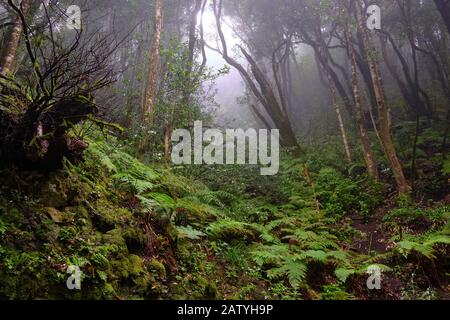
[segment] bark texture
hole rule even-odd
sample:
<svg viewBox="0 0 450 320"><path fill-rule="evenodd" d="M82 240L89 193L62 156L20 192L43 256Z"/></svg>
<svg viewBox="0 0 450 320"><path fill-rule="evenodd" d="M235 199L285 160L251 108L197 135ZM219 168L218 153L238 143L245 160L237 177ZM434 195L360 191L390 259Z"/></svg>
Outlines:
<svg viewBox="0 0 450 320"><path fill-rule="evenodd" d="M14 62L22 33L23 31L23 25L21 20L18 15L15 19L13 24L7 37L6 46L3 48L0 59L0 74L4 76L11 74L13 71ZM25 15L29 11L31 4L31 0L23 0L21 3L22 11Z"/></svg>
<svg viewBox="0 0 450 320"><path fill-rule="evenodd" d="M374 46L372 36L366 27L363 17L363 12L364 0L360 0L355 4L358 22L358 26L363 35L367 58L372 79L377 103L379 126L379 133L384 149L385 155L388 160L400 194L411 193L411 188L406 179L393 141L390 129L390 121L389 110L386 99L385 92L378 61L376 57L376 50Z"/></svg>
<svg viewBox="0 0 450 320"><path fill-rule="evenodd" d="M151 52L151 58L149 67L148 71L147 82L145 93L145 100L143 106L143 114L150 124L151 123L156 101L157 95L157 90L158 68L160 55L159 53L161 41L161 36L163 19L162 12L162 0L155 0L155 15L154 32L152 45Z"/></svg>

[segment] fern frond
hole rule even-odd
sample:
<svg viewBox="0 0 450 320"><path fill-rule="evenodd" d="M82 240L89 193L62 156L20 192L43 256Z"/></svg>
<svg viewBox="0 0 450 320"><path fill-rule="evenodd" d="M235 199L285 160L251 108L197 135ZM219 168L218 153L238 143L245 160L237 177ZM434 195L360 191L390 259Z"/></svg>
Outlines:
<svg viewBox="0 0 450 320"><path fill-rule="evenodd" d="M267 271L267 276L271 279L278 278L282 276L286 276L290 284L293 288L298 288L301 284L304 279L305 279L307 270L307 265L299 257L293 256L294 257L289 257L284 260L281 267L273 268Z"/></svg>
<svg viewBox="0 0 450 320"><path fill-rule="evenodd" d="M200 231L193 229L192 226L186 226L188 227L181 226L177 226L176 228L178 232L178 237L192 240L200 240L201 238L206 236L206 234Z"/></svg>

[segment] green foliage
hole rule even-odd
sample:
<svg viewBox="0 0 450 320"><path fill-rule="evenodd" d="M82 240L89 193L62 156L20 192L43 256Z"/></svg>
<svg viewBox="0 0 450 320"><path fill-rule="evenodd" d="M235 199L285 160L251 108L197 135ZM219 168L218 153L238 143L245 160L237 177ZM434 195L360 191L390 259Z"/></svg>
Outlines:
<svg viewBox="0 0 450 320"><path fill-rule="evenodd" d="M382 202L384 194L383 186L367 177L363 177L358 180L353 180L345 177L335 169L329 168L322 168L316 179L317 180L318 198L326 213L330 214L341 215L354 212L359 212L366 216L372 213L375 208Z"/></svg>
<svg viewBox="0 0 450 320"><path fill-rule="evenodd" d="M368 260L366 259L364 263L352 266L349 264L345 267L340 267L335 270L335 274L338 280L342 283L346 283L347 279L352 275L356 274L358 275L362 275L366 274L369 266L375 266L379 268L381 272L389 272L393 270L390 267L383 264L377 263L372 263L370 259Z"/></svg>
<svg viewBox="0 0 450 320"><path fill-rule="evenodd" d="M0 216L0 235L3 235L7 229L7 225L6 224L1 218Z"/></svg>
<svg viewBox="0 0 450 320"><path fill-rule="evenodd" d="M396 247L397 251L405 257L408 257L412 252L417 253L431 260L436 259L435 252L435 247L437 244L450 245L450 237L449 235L437 233L438 234L432 234L428 236L423 240L415 239L405 240L398 242Z"/></svg>
<svg viewBox="0 0 450 320"><path fill-rule="evenodd" d="M331 285L327 285L323 287L323 291L321 294L321 298L324 300L354 300L355 298L353 295L345 291L345 290L341 285L337 284L333 284Z"/></svg>
<svg viewBox="0 0 450 320"><path fill-rule="evenodd" d="M206 234L198 230L196 230L191 226L185 226L187 227L181 226L176 226L178 237L182 239L197 240L201 239L201 238L206 236Z"/></svg>
<svg viewBox="0 0 450 320"><path fill-rule="evenodd" d="M283 238L290 240L294 240L302 250L303 249L319 250L324 249L335 249L339 248L337 241L338 241L337 237L331 234L327 231L317 231L317 232L309 230L295 229L291 235L287 235Z"/></svg>
<svg viewBox="0 0 450 320"><path fill-rule="evenodd" d="M443 163L443 167L442 172L444 175L450 175L450 159L445 159Z"/></svg>
<svg viewBox="0 0 450 320"><path fill-rule="evenodd" d="M17 283L30 282L25 291L18 291L12 296L24 298L61 297L58 287L67 279L63 269L55 275L47 265L57 266L70 263L82 266L86 290L76 298L218 298L268 298L294 299L306 297L317 299L353 299L359 297L357 292L345 291L349 280L364 276L369 265L376 264L389 273L392 265L402 263L398 256L409 257L414 254L427 259L439 259L449 243L448 220L449 207L441 205L425 209L414 204L413 197L399 197L395 206L385 216L382 222L386 227L413 224L416 219L428 219L434 223L424 234L404 235L404 239L397 243L388 238L388 252L383 255L373 252L368 256L348 249L358 231L352 228L349 214L358 213L368 216L379 206L385 196L385 186L373 181L355 168L350 175L328 162L335 156L323 160L326 166L316 166L309 161L320 157L287 158L282 161L280 174L275 177L260 177L257 168L232 166L223 168L166 168L156 165L147 166L127 154L116 140L91 142L84 164L70 165L51 182L52 188L38 186L52 195L35 201L17 195L4 201L4 194L0 192L0 283L5 289L0 289L0 298L10 297ZM39 215L32 215L38 230L30 232L26 227L31 206L38 206ZM314 188L304 178L304 163L309 166ZM55 220L49 213L49 205L62 217ZM43 248L41 252L30 251L28 245ZM192 178L203 170L200 182ZM24 270L32 270L36 273L28 278ZM228 179L217 179L219 173ZM40 283L45 283L47 289L43 290ZM316 208L316 198L322 207ZM15 209L8 202L13 199Z"/></svg>
<svg viewBox="0 0 450 320"><path fill-rule="evenodd" d="M261 237L264 232L264 228L258 225L254 224L247 223L235 221L230 219L224 219L213 223L206 229L207 233L214 239L220 239L227 242L242 241L246 241L250 242L257 241Z"/></svg>
<svg viewBox="0 0 450 320"><path fill-rule="evenodd" d="M450 206L442 206L434 208L425 209L416 207L411 205L409 206L398 208L392 210L386 215L382 218L386 222L395 222L404 225L408 225L420 218L425 218L429 219L435 223L439 224L443 222L449 218L450 214Z"/></svg>
<svg viewBox="0 0 450 320"><path fill-rule="evenodd" d="M286 276L290 284L293 288L299 288L306 276L307 266L302 258L298 256L289 256L284 258L282 262L280 267L276 267L271 269L267 271L268 279L274 279L278 278L282 276Z"/></svg>

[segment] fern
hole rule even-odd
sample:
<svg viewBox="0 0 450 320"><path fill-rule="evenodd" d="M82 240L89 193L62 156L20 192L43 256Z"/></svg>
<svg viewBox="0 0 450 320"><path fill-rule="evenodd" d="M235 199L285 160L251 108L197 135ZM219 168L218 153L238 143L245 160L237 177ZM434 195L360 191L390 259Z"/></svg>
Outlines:
<svg viewBox="0 0 450 320"><path fill-rule="evenodd" d="M301 253L300 256L302 260L310 259L316 261L322 262L326 262L328 258L328 257L327 253L321 250L308 250L306 251Z"/></svg>
<svg viewBox="0 0 450 320"><path fill-rule="evenodd" d="M422 243L411 241L405 240L398 243L397 244L397 249L401 255L402 254L406 259L411 253L412 252L416 252L426 257L431 260L436 258L433 253L434 253L433 244L436 244L434 243Z"/></svg>
<svg viewBox="0 0 450 320"><path fill-rule="evenodd" d="M101 165L105 167L108 171L109 172L117 173L118 169L114 164L110 157L103 152L99 149L98 144L92 144L89 149L90 153L99 161Z"/></svg>
<svg viewBox="0 0 450 320"><path fill-rule="evenodd" d="M353 274L356 273L356 270L352 268L350 269L343 268L339 268L334 271L336 277L340 282L345 283L348 277Z"/></svg>
<svg viewBox="0 0 450 320"><path fill-rule="evenodd" d="M446 159L443 164L443 168L442 171L444 175L449 175L450 173L450 159Z"/></svg>
<svg viewBox="0 0 450 320"><path fill-rule="evenodd" d="M193 185L192 182L181 176L174 175L170 170L166 170L160 178L160 184L167 192L170 196L181 198L193 193L197 190L201 189L206 187L200 185Z"/></svg>
<svg viewBox="0 0 450 320"><path fill-rule="evenodd" d="M117 182L120 187L130 189L130 191L135 193L139 195L147 191L149 191L155 188L155 184L151 182L144 180L138 179L131 175L127 173L121 173L123 172L113 175L112 178Z"/></svg>
<svg viewBox="0 0 450 320"><path fill-rule="evenodd" d="M175 202L173 198L166 194L162 193L159 193L154 192L150 193L147 193L146 196L147 197L152 199L157 202L160 206L165 208L167 209L171 209L175 206Z"/></svg>
<svg viewBox="0 0 450 320"><path fill-rule="evenodd" d="M5 222L1 219L1 216L0 219L0 235L2 235L6 232L7 228L7 226Z"/></svg>
<svg viewBox="0 0 450 320"><path fill-rule="evenodd" d="M333 235L326 231L320 231L316 232L309 230L303 230L299 229L294 231L294 234L290 235L284 237L284 239L295 240L299 244L301 249L317 250L330 249L337 249L340 247L337 243L337 237ZM288 229L284 231L290 231Z"/></svg>
<svg viewBox="0 0 450 320"><path fill-rule="evenodd" d="M181 226L177 226L176 228L178 232L178 237L192 240L200 240L201 238L206 236L206 234L200 231L193 229L192 226L186 226L188 227Z"/></svg>
<svg viewBox="0 0 450 320"><path fill-rule="evenodd" d="M153 211L157 207L157 203L153 200L151 200L139 195L136 195L136 197L140 202L141 205L145 211Z"/></svg>
<svg viewBox="0 0 450 320"><path fill-rule="evenodd" d="M307 266L304 262L301 257L297 256L287 256L283 261L281 267L273 268L267 271L267 275L269 279L278 278L282 276L286 276L290 284L293 288L298 288L302 282L305 278L307 270Z"/></svg>
<svg viewBox="0 0 450 320"><path fill-rule="evenodd" d="M391 272L392 270L391 268L385 265L377 263L378 264L371 263L367 264L366 262L362 267L337 268L334 273L336 277L340 282L345 283L348 278L349 277L354 274L360 274L358 275L367 274L367 273L369 266L375 266L379 268L381 272Z"/></svg>
<svg viewBox="0 0 450 320"><path fill-rule="evenodd" d="M236 221L229 219L224 219L216 222L212 224L207 228L207 232L210 236L214 238L223 240L227 242L231 242L236 240L255 241L262 235L262 231L259 225L252 224L241 222Z"/></svg>
<svg viewBox="0 0 450 320"><path fill-rule="evenodd" d="M280 219L274 220L270 222L267 225L267 229L269 230L273 230L282 227L291 227L302 224L298 217L292 217L288 216Z"/></svg>
<svg viewBox="0 0 450 320"><path fill-rule="evenodd" d="M191 196L192 197L186 197L178 200L175 208L187 211L190 219L194 220L194 222L202 223L217 220L215 219L222 216L221 211L214 207L203 203L195 197Z"/></svg>
<svg viewBox="0 0 450 320"><path fill-rule="evenodd" d="M267 264L272 264L279 265L283 259L283 257L290 255L288 248L285 244L279 244L277 245L272 245L268 246L264 245L258 245L251 253L251 258L257 265L261 267Z"/></svg>
<svg viewBox="0 0 450 320"><path fill-rule="evenodd" d="M221 208L222 210L225 206L223 202L221 201L216 192L213 192L208 190L200 193L195 194L197 195L195 196L203 203Z"/></svg>

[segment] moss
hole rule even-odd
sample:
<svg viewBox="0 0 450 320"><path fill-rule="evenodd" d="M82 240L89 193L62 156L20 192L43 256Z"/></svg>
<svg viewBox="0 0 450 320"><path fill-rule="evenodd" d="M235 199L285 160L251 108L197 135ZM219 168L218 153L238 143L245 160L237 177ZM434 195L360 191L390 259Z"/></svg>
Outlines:
<svg viewBox="0 0 450 320"><path fill-rule="evenodd" d="M196 287L192 297L195 299L206 299L211 300L218 299L218 291L217 286L213 283L212 283L203 277L199 276L196 280Z"/></svg>
<svg viewBox="0 0 450 320"><path fill-rule="evenodd" d="M99 199L95 204L95 209L92 209L92 219L95 225L101 230L106 232L107 231L113 229L117 226L128 222L132 220L132 213L126 209L122 208L118 208L112 204L106 199Z"/></svg>
<svg viewBox="0 0 450 320"><path fill-rule="evenodd" d="M98 235L105 243L114 244L118 246L120 252L124 253L128 253L128 251L126 243L124 238L123 238L121 229L114 229L110 231L109 231L105 234L103 234L99 233Z"/></svg>
<svg viewBox="0 0 450 320"><path fill-rule="evenodd" d="M165 266L158 260L153 258L146 262L146 266L149 271L157 274L159 278L165 278L167 274L166 275L166 270Z"/></svg>
<svg viewBox="0 0 450 320"><path fill-rule="evenodd" d="M140 257L132 254L119 260L115 260L110 263L115 273L122 278L138 277L141 273L145 273L146 271L144 267L144 263Z"/></svg>
<svg viewBox="0 0 450 320"><path fill-rule="evenodd" d="M141 228L137 227L129 226L127 226L122 229L122 236L126 243L127 247L130 252L136 253L140 251L144 248L145 244L147 241L147 237L144 233Z"/></svg>
<svg viewBox="0 0 450 320"><path fill-rule="evenodd" d="M41 190L40 201L41 204L46 207L61 208L67 206L68 202L67 188L65 184L56 174L52 174L50 178L43 186Z"/></svg>
<svg viewBox="0 0 450 320"><path fill-rule="evenodd" d="M45 212L55 223L59 223L63 222L64 218L64 214L60 211L54 208L48 207L44 209Z"/></svg>
<svg viewBox="0 0 450 320"><path fill-rule="evenodd" d="M28 299L37 296L42 295L48 285L47 279L49 278L48 271L45 264L45 260L40 252L23 252L13 249L6 249L0 246L0 299L4 298L9 299Z"/></svg>
<svg viewBox="0 0 450 320"><path fill-rule="evenodd" d="M144 273L144 264L142 260L139 256L131 254L128 259L129 261L129 266L130 274L134 276L139 276L143 271Z"/></svg>
<svg viewBox="0 0 450 320"><path fill-rule="evenodd" d="M183 219L185 224L200 223L211 222L216 220L218 215L216 209L209 205L194 201L190 198L184 198L178 201L176 210L178 218Z"/></svg>

